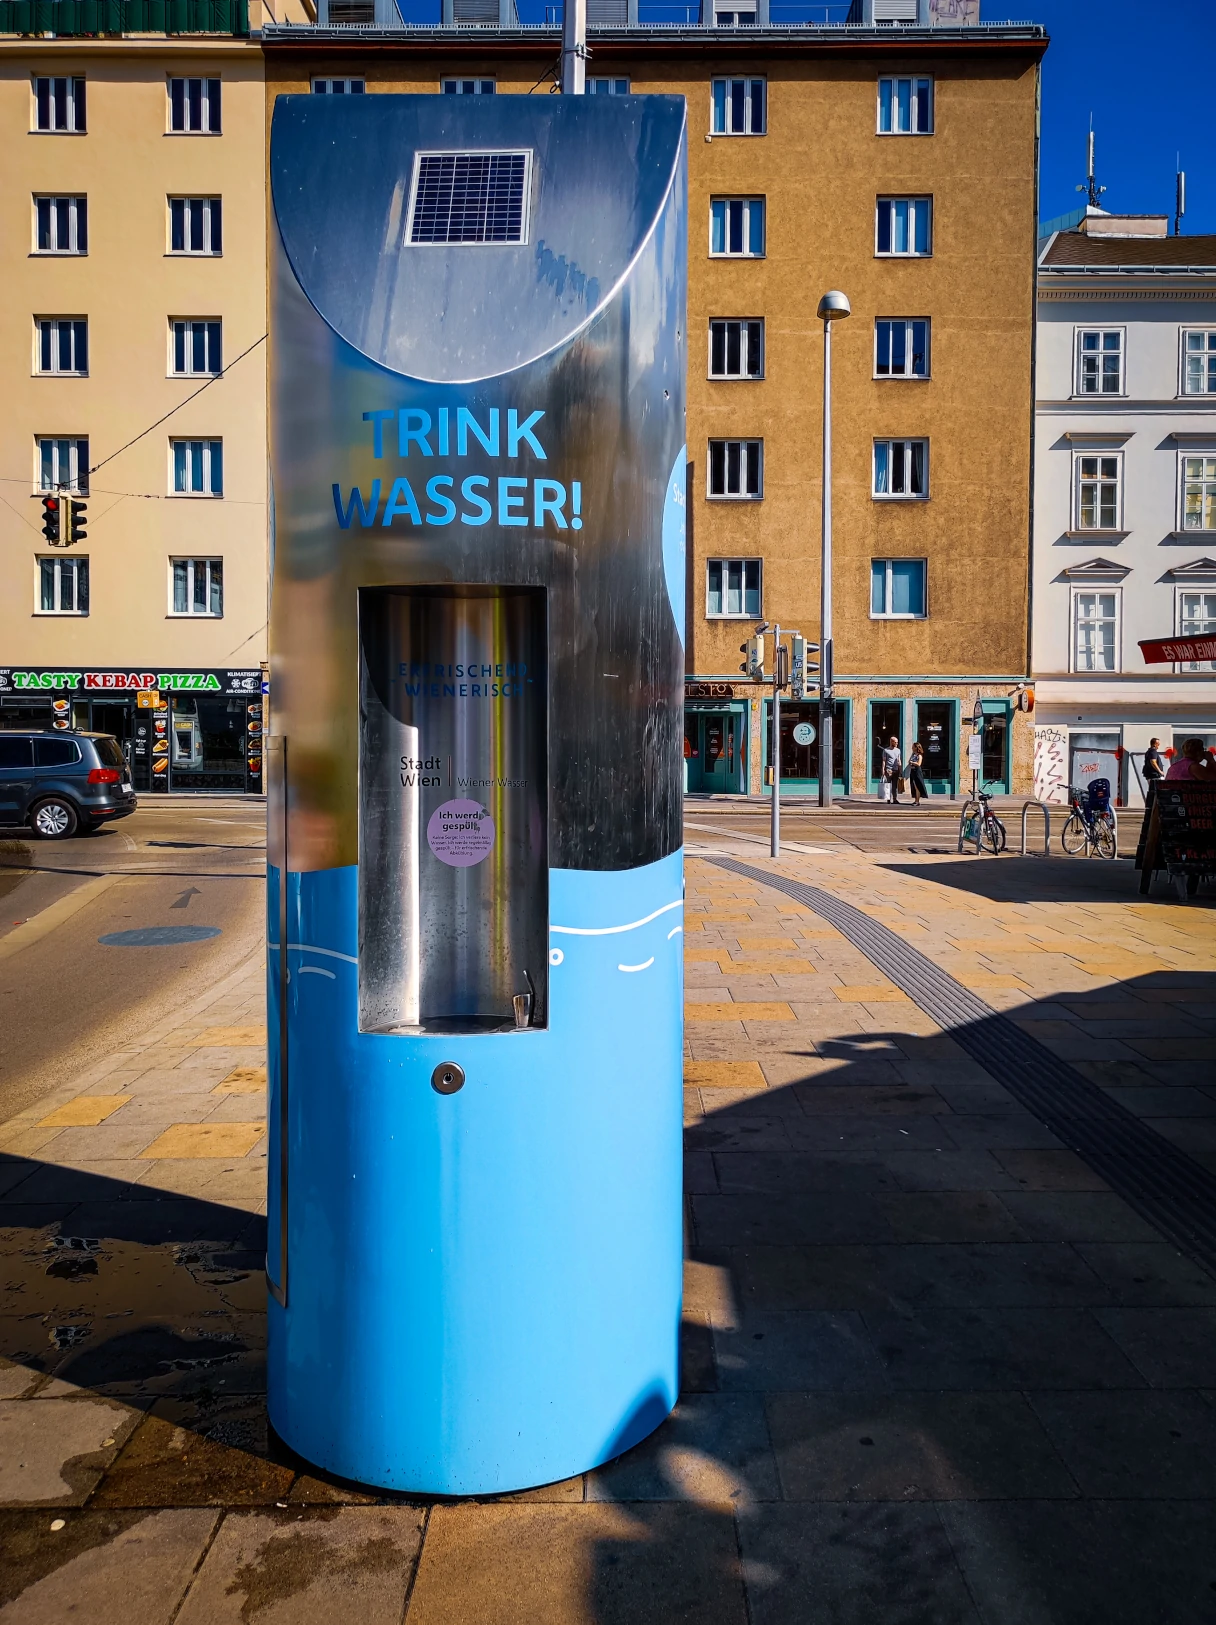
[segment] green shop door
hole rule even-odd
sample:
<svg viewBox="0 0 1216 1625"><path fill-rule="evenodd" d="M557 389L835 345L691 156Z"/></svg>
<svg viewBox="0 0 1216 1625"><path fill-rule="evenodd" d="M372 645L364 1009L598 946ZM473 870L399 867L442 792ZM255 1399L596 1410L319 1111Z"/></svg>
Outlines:
<svg viewBox="0 0 1216 1625"><path fill-rule="evenodd" d="M908 750L916 739L921 743L924 753L923 771L927 788L931 794L953 796L957 787L957 702L950 700L921 700L916 702L916 728Z"/></svg>
<svg viewBox="0 0 1216 1625"><path fill-rule="evenodd" d="M1007 701L986 699L981 702L983 707L981 788L990 794L1004 795L1009 793L1010 779L1010 707Z"/></svg>
<svg viewBox="0 0 1216 1625"><path fill-rule="evenodd" d="M696 794L741 794L743 789L744 717L733 711L686 712L686 760L688 771L687 791Z"/></svg>
<svg viewBox="0 0 1216 1625"><path fill-rule="evenodd" d="M882 785L882 752L893 736L898 741L902 759L906 763L909 745L904 736L904 702L900 700L871 700L868 705L869 727L868 774L868 789L870 793L878 793Z"/></svg>

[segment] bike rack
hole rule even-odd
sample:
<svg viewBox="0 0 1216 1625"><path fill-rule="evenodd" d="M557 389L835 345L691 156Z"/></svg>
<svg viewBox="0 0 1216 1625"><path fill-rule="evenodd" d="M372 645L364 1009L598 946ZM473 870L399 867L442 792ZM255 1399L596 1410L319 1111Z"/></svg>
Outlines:
<svg viewBox="0 0 1216 1625"><path fill-rule="evenodd" d="M960 819L957 850L961 854L964 850L964 832L967 818L970 810L978 814L982 813L982 803L968 797L964 802L960 815ZM975 842L975 855L981 855L981 842L978 824L974 838Z"/></svg>
<svg viewBox="0 0 1216 1625"><path fill-rule="evenodd" d="M1032 798L1023 802L1021 812L1021 835L1020 856L1027 856L1027 816L1032 809L1037 808L1042 811L1044 820L1043 841L1044 839L1043 856L1050 857L1050 808L1043 802Z"/></svg>

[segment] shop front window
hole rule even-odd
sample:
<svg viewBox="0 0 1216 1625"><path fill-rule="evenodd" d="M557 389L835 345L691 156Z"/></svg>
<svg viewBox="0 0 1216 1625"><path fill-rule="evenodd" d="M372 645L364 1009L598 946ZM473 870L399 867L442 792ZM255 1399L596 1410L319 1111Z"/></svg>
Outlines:
<svg viewBox="0 0 1216 1625"><path fill-rule="evenodd" d="M882 779L882 752L892 737L896 738L903 754L903 703L899 701L875 701L870 705L870 752L869 775L871 780L876 782Z"/></svg>
<svg viewBox="0 0 1216 1625"><path fill-rule="evenodd" d="M245 789L247 720L245 700L237 698L204 698L193 695L174 695L170 733L171 783L175 790L224 790L242 793Z"/></svg>
<svg viewBox="0 0 1216 1625"><path fill-rule="evenodd" d="M917 725L916 736L924 750L924 775L927 781L935 781L953 787L955 767L953 708L951 701L919 701L916 710Z"/></svg>
<svg viewBox="0 0 1216 1625"><path fill-rule="evenodd" d="M781 776L783 780L818 780L820 771L819 702L783 702L781 708ZM836 701L833 714L833 781L844 784L847 752L847 702ZM766 760L772 762L772 710L770 702L767 708L766 738ZM814 731L814 739L805 743L807 726Z"/></svg>

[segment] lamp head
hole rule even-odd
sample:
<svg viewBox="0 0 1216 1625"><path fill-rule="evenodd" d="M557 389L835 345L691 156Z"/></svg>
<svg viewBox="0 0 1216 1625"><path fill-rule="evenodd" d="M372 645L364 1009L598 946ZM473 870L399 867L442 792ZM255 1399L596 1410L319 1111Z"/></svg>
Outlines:
<svg viewBox="0 0 1216 1625"><path fill-rule="evenodd" d="M817 316L825 322L847 317L852 313L848 296L838 290L831 290L823 295L818 304Z"/></svg>

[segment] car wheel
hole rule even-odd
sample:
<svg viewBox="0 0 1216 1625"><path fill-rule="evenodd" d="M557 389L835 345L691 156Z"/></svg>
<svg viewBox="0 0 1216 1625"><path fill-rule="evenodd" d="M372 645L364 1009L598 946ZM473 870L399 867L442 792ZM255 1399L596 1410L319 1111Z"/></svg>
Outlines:
<svg viewBox="0 0 1216 1625"><path fill-rule="evenodd" d="M70 802L61 797L51 797L40 802L32 811L31 824L34 834L43 839L61 839L70 837L76 833L80 821L76 810Z"/></svg>

